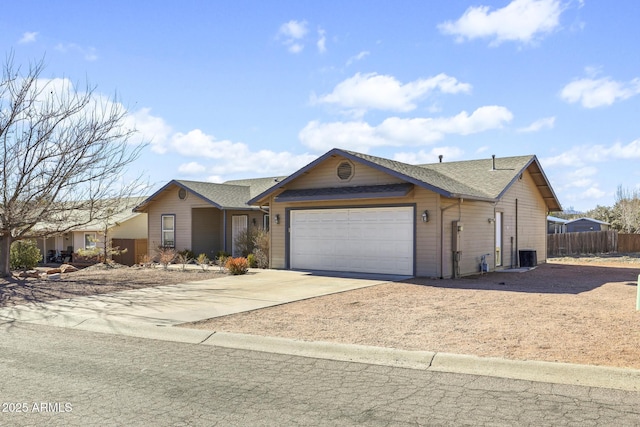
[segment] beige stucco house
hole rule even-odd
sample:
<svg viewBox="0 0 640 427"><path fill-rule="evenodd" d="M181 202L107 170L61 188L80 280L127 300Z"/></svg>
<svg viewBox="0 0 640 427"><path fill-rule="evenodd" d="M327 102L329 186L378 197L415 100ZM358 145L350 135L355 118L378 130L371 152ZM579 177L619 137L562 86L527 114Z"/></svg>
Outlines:
<svg viewBox="0 0 640 427"><path fill-rule="evenodd" d="M479 273L484 258L487 270L504 269L546 261L547 214L562 209L535 155L419 165L414 165L340 149L333 149L308 165L248 200L249 204L269 211L271 243L270 258L271 268L360 272L448 278ZM155 216L149 215L150 221L159 221ZM175 194L165 197L177 198Z"/></svg>

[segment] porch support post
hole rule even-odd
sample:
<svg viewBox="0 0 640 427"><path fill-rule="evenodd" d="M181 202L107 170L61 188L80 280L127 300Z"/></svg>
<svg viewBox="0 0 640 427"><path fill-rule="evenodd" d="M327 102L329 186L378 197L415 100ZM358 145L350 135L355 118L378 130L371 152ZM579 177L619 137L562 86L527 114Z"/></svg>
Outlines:
<svg viewBox="0 0 640 427"><path fill-rule="evenodd" d="M227 246L227 211L223 210L223 249L225 253L228 253Z"/></svg>

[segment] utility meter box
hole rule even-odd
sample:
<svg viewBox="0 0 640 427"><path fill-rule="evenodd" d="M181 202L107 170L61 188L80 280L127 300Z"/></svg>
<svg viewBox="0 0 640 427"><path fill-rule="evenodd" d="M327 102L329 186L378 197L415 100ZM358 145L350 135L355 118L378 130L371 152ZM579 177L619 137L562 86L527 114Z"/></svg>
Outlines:
<svg viewBox="0 0 640 427"><path fill-rule="evenodd" d="M459 221L452 221L452 252L461 252L461 236L463 229L464 231L463 223Z"/></svg>

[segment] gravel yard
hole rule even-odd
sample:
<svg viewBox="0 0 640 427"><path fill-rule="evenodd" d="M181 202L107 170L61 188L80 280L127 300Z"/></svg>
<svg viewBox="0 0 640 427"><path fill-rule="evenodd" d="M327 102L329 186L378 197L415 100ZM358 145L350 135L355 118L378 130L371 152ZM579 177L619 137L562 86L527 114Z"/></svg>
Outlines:
<svg viewBox="0 0 640 427"><path fill-rule="evenodd" d="M524 273L495 273L455 280L412 279L401 283L391 283L190 324L185 327L309 340L360 344L414 350L424 350L499 357L524 360L537 360L634 368L640 369L640 312L636 310L636 285L640 271L640 259L632 257L557 259Z"/></svg>

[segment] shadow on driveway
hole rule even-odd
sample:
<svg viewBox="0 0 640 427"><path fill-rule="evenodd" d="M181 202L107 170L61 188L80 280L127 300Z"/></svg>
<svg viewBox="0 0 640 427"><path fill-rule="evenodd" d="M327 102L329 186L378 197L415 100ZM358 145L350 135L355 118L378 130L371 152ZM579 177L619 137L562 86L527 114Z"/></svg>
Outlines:
<svg viewBox="0 0 640 427"><path fill-rule="evenodd" d="M454 289L487 290L514 292L551 294L578 294L593 290L607 283L616 282L636 287L640 268L598 266L575 264L546 263L526 272L492 272L482 275L468 276L460 279L448 280L438 280L417 278L405 280L404 283Z"/></svg>

